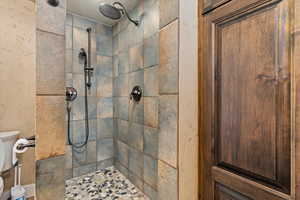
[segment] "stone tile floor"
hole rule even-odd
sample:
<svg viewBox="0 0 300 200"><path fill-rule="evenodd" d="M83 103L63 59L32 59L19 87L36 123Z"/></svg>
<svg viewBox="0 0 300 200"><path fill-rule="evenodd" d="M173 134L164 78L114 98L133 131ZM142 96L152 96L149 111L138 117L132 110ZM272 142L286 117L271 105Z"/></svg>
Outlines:
<svg viewBox="0 0 300 200"><path fill-rule="evenodd" d="M96 172L79 177L74 178L66 181L66 187L65 200L149 200L149 198L147 197L140 191L123 175L117 170L113 167L108 167L110 168L103 169Z"/></svg>

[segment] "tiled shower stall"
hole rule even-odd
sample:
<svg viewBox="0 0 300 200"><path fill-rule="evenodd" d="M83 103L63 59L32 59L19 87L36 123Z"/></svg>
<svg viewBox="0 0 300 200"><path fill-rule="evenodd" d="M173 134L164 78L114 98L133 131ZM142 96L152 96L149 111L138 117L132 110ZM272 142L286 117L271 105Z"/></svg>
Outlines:
<svg viewBox="0 0 300 200"><path fill-rule="evenodd" d="M92 65L94 72L91 89L88 93L90 136L87 146L79 149L73 148L66 142L65 167L65 180L73 178L111 166L116 168L151 199L169 199L176 200L178 196L178 149L177 145L178 141L178 50L179 46L178 41L178 0L140 0L138 4L130 13L131 17L140 19L141 24L137 27L124 18L113 27L73 13L67 13L64 26L65 44L65 86L71 86L77 89L79 97L72 103L71 124L71 138L74 143L82 143L85 138L84 91L84 74L83 65L79 63L78 54L81 47L87 51L88 39L87 28L92 28ZM49 158L38 161L37 179L38 193L48 195L42 191L51 190L54 195L57 185L61 186L59 181L53 182L49 179L45 189L41 179L49 174L58 178L61 174L61 170L57 170L63 162L61 156L49 156ZM130 100L130 92L135 85L141 86L143 93L143 98L138 104ZM51 11L52 19L60 17L59 13L66 8L61 7ZM57 35L56 30L48 29L47 34ZM47 9L44 4L40 10Z"/></svg>

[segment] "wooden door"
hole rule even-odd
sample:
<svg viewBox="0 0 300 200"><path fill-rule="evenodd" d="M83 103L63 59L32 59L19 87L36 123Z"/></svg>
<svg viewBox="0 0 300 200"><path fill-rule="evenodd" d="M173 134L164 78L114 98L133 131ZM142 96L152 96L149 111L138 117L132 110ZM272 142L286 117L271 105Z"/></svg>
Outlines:
<svg viewBox="0 0 300 200"><path fill-rule="evenodd" d="M297 158L295 138L298 134L295 128L297 123L297 105L295 101L298 75L294 60L295 56L300 54L295 52L297 43L295 39L297 20L300 20L298 8L299 0L233 0L229 1L215 0L204 0L204 63L201 71L203 79L201 87L202 101L201 134L203 149L203 200L260 200L295 199L297 182L296 172L297 164Z"/></svg>

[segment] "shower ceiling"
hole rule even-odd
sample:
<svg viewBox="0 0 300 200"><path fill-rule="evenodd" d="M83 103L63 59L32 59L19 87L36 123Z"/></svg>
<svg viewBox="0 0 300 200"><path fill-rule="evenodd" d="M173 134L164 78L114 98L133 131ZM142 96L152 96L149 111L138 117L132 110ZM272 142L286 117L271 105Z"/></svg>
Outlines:
<svg viewBox="0 0 300 200"><path fill-rule="evenodd" d="M99 14L98 9L99 4L102 3L108 3L110 4L116 1L118 1L125 5L128 10L129 11L133 9L137 4L139 0L67 0L67 10L70 12L83 16L88 17L106 24L113 24L117 22L115 21L107 18Z"/></svg>

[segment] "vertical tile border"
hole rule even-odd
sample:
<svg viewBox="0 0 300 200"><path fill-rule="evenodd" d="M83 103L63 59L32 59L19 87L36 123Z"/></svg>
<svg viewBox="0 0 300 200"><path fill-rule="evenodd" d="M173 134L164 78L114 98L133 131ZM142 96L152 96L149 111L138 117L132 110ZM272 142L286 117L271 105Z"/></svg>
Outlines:
<svg viewBox="0 0 300 200"><path fill-rule="evenodd" d="M42 92L38 90L36 94L37 102L36 117L37 115L36 125L38 127L36 134L36 153L35 157L36 161L36 198L39 200L49 200L51 199L64 200L65 184L65 144L66 135L64 115L65 111L64 92L65 82L64 78L65 64L65 35L64 27L66 15L66 0L60 0L60 6L55 8L48 5L45 0L36 0L37 25L36 29L36 33L42 33L59 39L57 44L49 44L47 37L37 37L37 44L47 44L48 48L37 47L37 61L43 59L44 72L40 71L41 66L37 66L37 89L43 88ZM60 77L59 81L54 85L52 80L44 75L48 73ZM49 52L49 48L53 50L52 54L55 58L48 57ZM57 68L54 72L49 66L56 64ZM51 83L53 84L49 88L43 86ZM61 46L58 51L56 45ZM54 64L53 59L56 59ZM45 76L40 76L42 74ZM46 116L51 116L50 118Z"/></svg>
<svg viewBox="0 0 300 200"><path fill-rule="evenodd" d="M65 165L65 157L63 156L59 156L51 158L44 160L38 160L36 163L36 199L39 200L50 200L54 199L58 200L62 200L64 199L65 187L65 183L64 176L65 170L63 166Z"/></svg>
<svg viewBox="0 0 300 200"><path fill-rule="evenodd" d="M158 69L159 95L159 99L165 99L169 97L168 95L172 95L172 100L176 99L176 105L169 109L169 102L165 102L165 106L163 107L165 113L165 117L170 114L175 112L177 117L172 124L162 126L159 119L159 125L158 130L159 138L158 143L160 144L158 150L159 159L158 164L157 196L159 200L170 199L179 200L179 176L178 178L179 170L179 164L178 159L179 151L178 144L179 142L178 133L179 135L178 124L179 108L179 77L179 35L179 13L178 8L179 0L173 0L169 1L165 0L159 0L160 5L160 15L159 48L160 56L159 54L160 61ZM167 150L165 145L163 145L161 140L164 135L173 135L173 139L168 142L169 151ZM166 152L171 151L173 159L168 159ZM162 107L159 105L159 118L161 118L161 111ZM178 6L169 7L170 4ZM163 135L161 134L163 130Z"/></svg>
<svg viewBox="0 0 300 200"><path fill-rule="evenodd" d="M37 133L36 150L36 159L40 160L65 154L65 146L66 142L65 133L65 126L64 122L65 118L65 98L61 96L37 96L36 100L37 104L36 109L36 129Z"/></svg>
<svg viewBox="0 0 300 200"><path fill-rule="evenodd" d="M56 21L63 21L63 25L66 18L66 2L62 0L60 7L51 7L43 0L36 0L37 20L43 20L37 23L36 31L37 35L41 34L45 34L54 38L60 38L54 43L48 43L49 37L37 37L37 44L42 44L44 43L48 45L42 49L37 45L37 61L43 59L43 64L45 67L41 73L40 66L37 66L37 89L36 96L39 101L37 101L37 106L36 113L37 117L36 126L38 127L36 135L37 138L36 143L36 160L45 159L66 154L65 153L65 144L62 148L61 143L65 143L65 137L66 133L65 128L65 121L61 119L65 116L59 117L59 115L65 113L64 93L65 83L64 77L65 65L65 46L64 27L57 28L58 24L54 23ZM56 76L60 74L59 89L47 89L42 92L38 90L43 85L50 85L53 81L52 79L46 80L45 76L40 77L45 80L39 80L40 74L46 74L48 73ZM49 53L47 49L54 49L53 54L56 57L49 58ZM64 69L59 69L54 73L52 68L48 66L52 66L54 65ZM57 52L56 49L57 45L62 47ZM46 19L52 19L53 21L49 20L47 24ZM56 116L48 119L47 116ZM52 132L51 136L46 133ZM62 56L57 56L57 54L62 54ZM61 30L58 34L57 30ZM53 59L55 59L55 63L53 63ZM56 99L62 99L59 101ZM39 61L37 64L40 65Z"/></svg>
<svg viewBox="0 0 300 200"><path fill-rule="evenodd" d="M179 128L178 139L179 137L178 146L179 150L178 159L179 164L178 179L179 199L183 200L187 199L192 200L198 200L199 193L198 192L198 172L199 168L198 164L199 160L198 151L198 109L199 111L198 104L198 4L202 1L191 1L187 4L185 0L179 0L179 69L179 120L178 124Z"/></svg>
<svg viewBox="0 0 300 200"><path fill-rule="evenodd" d="M158 163L158 199L161 200L178 200L179 198L178 195L178 170L159 160ZM187 199L180 199L181 200L189 200ZM188 186L189 188L189 185L186 185L186 187Z"/></svg>

